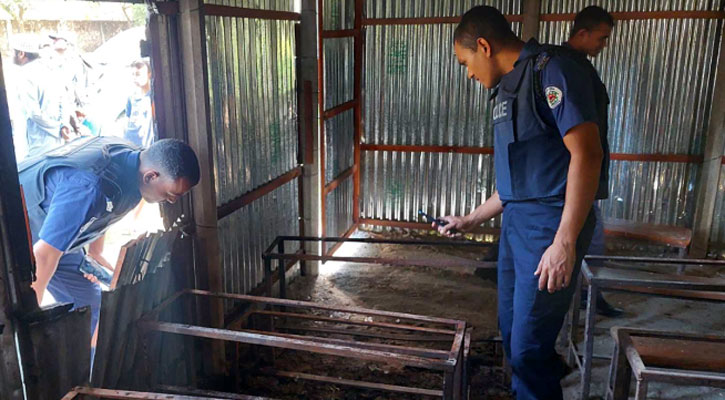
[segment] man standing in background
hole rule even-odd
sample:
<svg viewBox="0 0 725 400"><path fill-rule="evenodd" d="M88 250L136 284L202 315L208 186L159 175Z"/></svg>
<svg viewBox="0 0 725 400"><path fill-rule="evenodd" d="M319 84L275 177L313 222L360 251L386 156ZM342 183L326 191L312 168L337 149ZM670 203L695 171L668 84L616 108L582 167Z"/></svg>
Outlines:
<svg viewBox="0 0 725 400"><path fill-rule="evenodd" d="M606 10L597 6L589 6L580 11L576 16L570 34L569 40L563 45L574 50L581 55L579 62L588 69L592 79L597 99L599 119L599 130L602 147L606 153L609 153L608 133L608 106L610 102L606 87L601 80L596 70L587 57L596 57L606 47L614 26L614 19ZM596 222L592 240L587 255L603 255L605 251L603 217L598 203L596 200L593 207L596 218ZM598 314L609 317L616 317L622 314L622 310L611 306L599 292L597 297L596 310ZM605 156L602 166L602 178L596 199L599 200L608 198L608 189L606 185L608 181L609 163L609 158ZM582 305L586 307L586 296L582 296ZM597 262L593 260L590 264Z"/></svg>

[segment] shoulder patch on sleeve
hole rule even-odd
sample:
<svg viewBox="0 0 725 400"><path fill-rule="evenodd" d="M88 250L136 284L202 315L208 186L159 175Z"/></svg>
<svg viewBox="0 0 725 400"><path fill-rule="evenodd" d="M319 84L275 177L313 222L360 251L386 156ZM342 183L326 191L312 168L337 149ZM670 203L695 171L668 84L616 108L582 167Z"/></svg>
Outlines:
<svg viewBox="0 0 725 400"><path fill-rule="evenodd" d="M555 86L549 86L545 88L545 92L547 103L552 110L561 103L563 95L562 90Z"/></svg>

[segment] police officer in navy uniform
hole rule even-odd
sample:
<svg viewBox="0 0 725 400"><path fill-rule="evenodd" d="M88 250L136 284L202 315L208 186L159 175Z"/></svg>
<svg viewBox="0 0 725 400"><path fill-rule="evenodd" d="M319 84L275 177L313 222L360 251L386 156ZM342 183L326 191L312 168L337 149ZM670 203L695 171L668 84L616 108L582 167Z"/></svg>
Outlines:
<svg viewBox="0 0 725 400"><path fill-rule="evenodd" d="M602 161L605 156L599 135L597 107L591 80L585 69L562 47L541 45L534 40L524 43L511 30L510 25L497 9L480 5L465 13L454 34L454 49L459 62L467 68L469 78L474 79L493 90L494 154L497 190L488 200L469 215L443 217L448 223L438 229L446 235L452 230L467 231L503 212L498 264L498 304L499 326L507 359L512 368L512 389L518 399L562 399L560 382L565 366L555 351L554 345L570 303L575 285L569 285L576 276L591 238L595 222L592 205L600 183Z"/></svg>
<svg viewBox="0 0 725 400"><path fill-rule="evenodd" d="M588 6L581 10L575 17L568 41L563 44L563 46L575 51L575 57L589 73L594 84L596 101L600 118L599 123L599 129L602 146L606 153L609 153L608 132L608 107L610 102L606 87L601 80L597 71L587 57L597 57L606 46L614 28L614 18L604 9L597 6ZM593 237L587 255L603 255L605 251L603 219L599 205L596 201L593 207L596 219ZM610 317L616 317L622 315L622 310L607 303L603 296L599 292L596 303L596 310L599 315ZM596 199L600 200L608 198L608 182L609 158L604 158L602 166L602 177ZM596 264L601 266L601 261L589 261L590 265ZM586 307L586 296L582 296L582 306Z"/></svg>
<svg viewBox="0 0 725 400"><path fill-rule="evenodd" d="M80 138L65 146L25 160L19 164L19 178L24 193L32 236L37 278L32 285L40 304L46 288L58 302L74 303L74 308L91 306L91 334L95 331L100 311L101 291L96 278L79 270L86 261L84 247L96 243L110 225L119 220L143 199L152 203L166 202L173 203L198 183L200 175L198 161L192 149L182 141L164 138L143 151L122 139L111 137ZM100 258L99 252L90 252L94 258Z"/></svg>

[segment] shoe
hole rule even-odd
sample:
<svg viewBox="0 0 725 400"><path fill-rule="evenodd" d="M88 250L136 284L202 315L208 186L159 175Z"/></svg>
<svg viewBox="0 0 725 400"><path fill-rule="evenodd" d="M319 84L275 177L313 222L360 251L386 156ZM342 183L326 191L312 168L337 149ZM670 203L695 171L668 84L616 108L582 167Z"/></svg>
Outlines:
<svg viewBox="0 0 725 400"><path fill-rule="evenodd" d="M596 308L596 313L599 315L610 318L618 317L623 314L623 310L619 308L613 306L606 301L600 293L597 297ZM585 310L587 306L587 291L582 291L580 302L580 309Z"/></svg>

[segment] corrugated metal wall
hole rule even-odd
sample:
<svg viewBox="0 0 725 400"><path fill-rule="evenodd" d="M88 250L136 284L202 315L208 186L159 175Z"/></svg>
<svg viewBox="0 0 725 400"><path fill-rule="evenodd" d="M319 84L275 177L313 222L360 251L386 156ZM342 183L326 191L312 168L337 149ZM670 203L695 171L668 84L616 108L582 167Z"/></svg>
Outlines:
<svg viewBox="0 0 725 400"><path fill-rule="evenodd" d="M368 144L401 145L439 145L489 147L493 145L488 90L466 78L466 74L455 58L452 40L455 24L368 26L366 30L364 79L363 142ZM418 221L417 210L422 209L438 215L469 213L494 191L493 158L489 155L414 153L368 151L362 153L363 167L361 181L361 213L363 218L408 221ZM367 2L368 18L451 16L459 15L478 2L468 1L453 1L389 2L372 0ZM512 14L520 14L521 2L486 2ZM521 23L512 23L513 31L520 35ZM492 221L491 226L497 225L499 221Z"/></svg>
<svg viewBox="0 0 725 400"><path fill-rule="evenodd" d="M295 48L295 22L207 16L205 20L207 40L207 59L211 128L214 144L214 165L217 205L223 205L293 169L296 165L298 147ZM225 291L244 294L263 280L261 253L277 235L299 234L297 184L294 180L220 220L218 224ZM257 6L266 8L287 2L244 2L243 6Z"/></svg>
<svg viewBox="0 0 725 400"><path fill-rule="evenodd" d="M427 17L439 17L460 16L473 6L480 5L487 5L497 7L503 14L520 14L522 7L522 0L516 0L511 1L505 0L484 1L479 0L366 0L366 18L404 18Z"/></svg>
<svg viewBox="0 0 725 400"><path fill-rule="evenodd" d="M204 0L204 4L210 4L257 9L284 11L294 11L294 0Z"/></svg>
<svg viewBox="0 0 725 400"><path fill-rule="evenodd" d="M722 6L722 0L638 0L634 1L630 0L550 0L541 2L541 14L556 13L575 13L587 6L592 5L597 5L602 7L610 12L631 11L668 11L691 10L719 10Z"/></svg>
<svg viewBox="0 0 725 400"><path fill-rule="evenodd" d="M261 254L278 235L290 235L295 236L299 234L298 221L299 214L298 205L298 189L297 180L293 180L254 202L240 209L219 221L219 238L222 257L223 275L225 291L232 293L246 293L261 283L264 278L264 268Z"/></svg>
<svg viewBox="0 0 725 400"><path fill-rule="evenodd" d="M716 54L723 21L702 19L671 19L618 21L608 46L594 61L611 97L609 139L612 152L642 154L678 154L701 155L710 114L714 83ZM699 165L667 162L647 162L613 161L610 170L610 199L601 203L604 216L622 218L635 221L684 226L692 226L696 180ZM550 43L562 43L567 39L572 22L541 22L540 27L540 40ZM658 10L703 9L704 5L681 1L676 4L654 6L652 1L643 5L636 10ZM555 12L573 12L580 9L577 4L545 4ZM630 10L619 4L614 10ZM606 6L614 2L602 2Z"/></svg>
<svg viewBox="0 0 725 400"><path fill-rule="evenodd" d="M355 99L354 86L355 59L354 54L355 37L342 37L340 38L323 38L324 111ZM326 186L354 165L354 147L355 129L353 109L349 109L332 117L324 119L325 159L324 173ZM342 236L353 224L353 179L351 175L324 196L325 236ZM323 16L322 27L325 31L354 29L355 0L323 0ZM330 249L329 244L325 250Z"/></svg>

